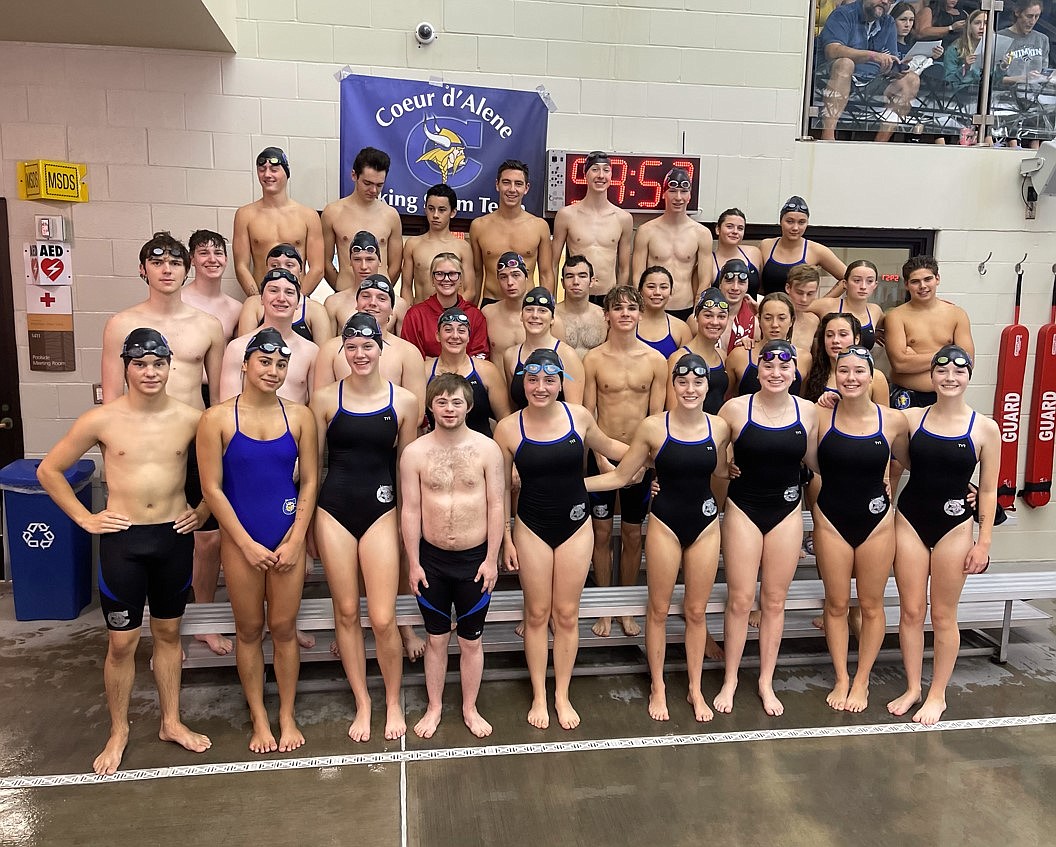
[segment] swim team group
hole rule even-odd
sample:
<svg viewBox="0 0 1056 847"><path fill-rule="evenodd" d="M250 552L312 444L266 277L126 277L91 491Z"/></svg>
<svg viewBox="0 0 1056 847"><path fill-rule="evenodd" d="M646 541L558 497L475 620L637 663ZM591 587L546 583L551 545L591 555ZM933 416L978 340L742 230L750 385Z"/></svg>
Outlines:
<svg viewBox="0 0 1056 847"><path fill-rule="evenodd" d="M806 239L808 204L792 196L779 211L781 235L756 248L743 243L747 216L736 208L722 212L713 234L689 216L690 174L675 167L664 178L665 211L633 233L631 215L609 203L610 162L602 151L586 159L587 196L558 213L553 227L522 208L530 177L523 162L505 161L496 174L498 208L470 224L468 243L449 229L458 198L442 183L425 193L426 233L404 240L398 214L380 199L390 157L369 147L355 157L353 192L317 213L289 198L290 162L279 148L266 148L255 160L262 197L235 212L231 253L245 303L221 293L228 244L221 234L199 229L184 243L158 232L141 249L138 262L148 298L110 317L102 341L103 405L84 413L40 463L38 478L55 501L81 528L100 536L99 595L110 639L103 673L112 732L93 770L114 774L127 747L136 651L147 602L163 739L202 753L211 741L180 721L181 620L187 601L212 602L221 565L235 620L237 668L250 711L252 752L293 751L306 743L294 714L301 648L315 641L295 628L307 568L321 558L334 606L335 644L356 704L349 737L365 742L372 730L360 605L363 590L385 690L384 737L397 740L407 730L399 692L404 658L424 658L428 705L413 731L430 738L440 723L451 633L459 644L463 721L475 737L493 732L475 705L483 671L482 632L499 569L518 573L525 603L521 627L532 692L527 722L544 730L551 720L546 682L550 632L553 636L554 710L563 729L580 725L568 691L578 648L579 598L592 565L598 586L637 583L644 539L649 601L645 625L652 719L670 719L664 676L666 619L679 570L683 573L688 705L698 722L732 711L749 626L759 627L758 697L770 717L784 712L773 686L788 590L804 546L815 554L825 588L823 627L836 674L828 706L857 713L867 709L870 672L885 635L884 589L894 568L907 689L886 708L926 725L939 722L960 644L956 610L966 575L986 570L995 515L999 435L994 421L965 404L975 353L967 314L938 296L940 272L932 257L912 257L901 270L908 301L886 313L870 299L879 278L871 261L842 262L825 246ZM108 499L94 515L79 503L63 472L99 445ZM728 592L721 649L707 631L705 613L722 549ZM277 734L264 704L264 623L272 638L279 705ZM415 594L428 637L396 624L396 596ZM700 684L705 655L726 661L723 683L708 705ZM932 681L923 697L924 618L930 602L935 639ZM231 640L218 634L196 636L218 654L231 652ZM623 547L615 568L610 537L618 508ZM847 670L850 631L860 647L854 676ZM335 292L322 303L309 296L324 277ZM891 373L876 368L872 350L884 344ZM820 266L838 282L819 298ZM803 499L813 511L813 532L804 537ZM641 632L634 617L616 621L628 636ZM592 631L606 637L613 622L601 617Z"/></svg>

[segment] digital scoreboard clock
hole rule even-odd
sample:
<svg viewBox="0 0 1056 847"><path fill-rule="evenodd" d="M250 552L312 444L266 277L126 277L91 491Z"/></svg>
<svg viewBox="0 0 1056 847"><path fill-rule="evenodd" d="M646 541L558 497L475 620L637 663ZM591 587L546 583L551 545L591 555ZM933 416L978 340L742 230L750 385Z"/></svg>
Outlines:
<svg viewBox="0 0 1056 847"><path fill-rule="evenodd" d="M691 194L687 211L692 212L698 210L700 157L660 154L626 154L612 153L609 158L611 169L611 183L607 197L614 205L632 212L647 213L660 213L664 211L663 178L672 167L682 167L691 174ZM587 192L587 181L585 175L586 152L551 150L548 155L547 209L552 212L583 199Z"/></svg>

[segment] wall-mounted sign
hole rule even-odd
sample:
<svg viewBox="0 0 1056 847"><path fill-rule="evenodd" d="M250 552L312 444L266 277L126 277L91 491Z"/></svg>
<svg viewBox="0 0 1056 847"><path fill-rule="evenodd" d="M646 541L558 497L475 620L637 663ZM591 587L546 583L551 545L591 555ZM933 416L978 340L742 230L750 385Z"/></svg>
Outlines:
<svg viewBox="0 0 1056 847"><path fill-rule="evenodd" d="M26 302L28 341L31 370L50 372L71 372L76 370L76 353L72 309L72 287L71 250L69 244L52 242L24 243L24 256L26 276Z"/></svg>
<svg viewBox="0 0 1056 847"><path fill-rule="evenodd" d="M87 165L82 163L73 163L48 160L18 162L17 170L19 197L24 200L55 200L73 202L88 202L88 187L86 183Z"/></svg>

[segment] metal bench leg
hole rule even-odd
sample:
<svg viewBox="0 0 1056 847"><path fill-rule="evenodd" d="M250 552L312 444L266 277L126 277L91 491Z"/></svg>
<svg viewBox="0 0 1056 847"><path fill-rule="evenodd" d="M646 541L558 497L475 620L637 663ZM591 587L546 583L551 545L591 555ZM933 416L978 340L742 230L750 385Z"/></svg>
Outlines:
<svg viewBox="0 0 1056 847"><path fill-rule="evenodd" d="M1000 642L994 661L1000 664L1006 663L1010 636L1013 600L1006 600L1005 602L1003 619Z"/></svg>

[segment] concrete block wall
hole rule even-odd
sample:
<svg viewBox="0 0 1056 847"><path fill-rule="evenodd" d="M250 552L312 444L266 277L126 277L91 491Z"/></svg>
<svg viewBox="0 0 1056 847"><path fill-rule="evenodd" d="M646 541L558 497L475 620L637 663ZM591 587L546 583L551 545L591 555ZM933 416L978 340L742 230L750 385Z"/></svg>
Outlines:
<svg viewBox="0 0 1056 847"><path fill-rule="evenodd" d="M1056 260L1056 201L1044 197L1037 222L1024 222L1016 172L1021 154L995 150L798 142L809 4L774 0L593 0L425 0L413 4L376 0L238 0L238 55L0 43L0 191L9 201L16 311L16 336L29 455L44 453L91 401L90 384L98 380L101 327L108 315L143 298L136 266L137 249L155 229L169 229L184 238L193 228L208 227L230 235L234 209L257 195L251 157L269 143L286 148L292 163L291 195L316 209L336 198L338 189L338 71L346 64L359 73L423 79L436 72L461 83L550 90L560 110L550 117L548 147L694 154L702 157L701 218L710 219L731 204L745 209L753 222L771 222L783 199L795 192L808 198L815 224L851 227L904 227L937 230L944 294L969 309L981 354L972 396L981 409L991 408L996 336L1011 314L1010 266L1030 252L1026 322L1046 321L1051 264ZM28 371L21 248L32 235L34 213L72 215L76 274L74 298L79 368L74 374L46 375ZM88 161L92 202L78 205L17 202L15 162L36 157ZM1023 540L1056 530L1044 511L1021 518ZM437 43L419 49L411 30L421 19L434 23ZM974 266L992 249L991 273L980 280Z"/></svg>

